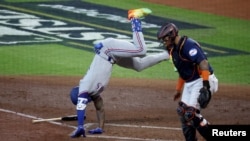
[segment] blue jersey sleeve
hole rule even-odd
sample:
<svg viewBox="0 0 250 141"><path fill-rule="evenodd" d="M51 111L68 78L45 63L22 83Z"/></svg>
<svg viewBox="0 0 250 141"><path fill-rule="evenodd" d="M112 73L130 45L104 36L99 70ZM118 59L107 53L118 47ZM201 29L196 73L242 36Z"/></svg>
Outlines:
<svg viewBox="0 0 250 141"><path fill-rule="evenodd" d="M185 43L185 46L183 52L184 56L188 58L187 59L197 64L199 64L202 60L206 59L206 57L204 53L199 44L195 41L189 38Z"/></svg>

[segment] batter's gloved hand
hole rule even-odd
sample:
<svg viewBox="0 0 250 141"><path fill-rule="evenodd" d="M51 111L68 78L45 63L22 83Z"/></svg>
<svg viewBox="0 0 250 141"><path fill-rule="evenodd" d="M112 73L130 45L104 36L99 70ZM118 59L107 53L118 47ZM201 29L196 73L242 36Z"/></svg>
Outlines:
<svg viewBox="0 0 250 141"><path fill-rule="evenodd" d="M103 44L101 43L96 44L94 46L94 50L96 54L100 54L100 51L103 46Z"/></svg>
<svg viewBox="0 0 250 141"><path fill-rule="evenodd" d="M83 126L78 126L78 127L71 135L72 138L76 138L81 136L86 137L85 135L85 131Z"/></svg>
<svg viewBox="0 0 250 141"><path fill-rule="evenodd" d="M100 128L98 127L94 129L87 131L91 134L102 134L103 132L104 131Z"/></svg>

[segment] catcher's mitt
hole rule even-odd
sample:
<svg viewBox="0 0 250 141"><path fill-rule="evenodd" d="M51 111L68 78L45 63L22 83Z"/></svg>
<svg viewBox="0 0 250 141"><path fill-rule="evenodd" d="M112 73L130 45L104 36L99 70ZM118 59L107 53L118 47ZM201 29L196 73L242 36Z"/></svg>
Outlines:
<svg viewBox="0 0 250 141"><path fill-rule="evenodd" d="M200 94L198 98L198 102L199 102L201 108L206 108L209 103L211 98L211 93L209 89L208 91L208 89L203 87L203 88L200 89Z"/></svg>

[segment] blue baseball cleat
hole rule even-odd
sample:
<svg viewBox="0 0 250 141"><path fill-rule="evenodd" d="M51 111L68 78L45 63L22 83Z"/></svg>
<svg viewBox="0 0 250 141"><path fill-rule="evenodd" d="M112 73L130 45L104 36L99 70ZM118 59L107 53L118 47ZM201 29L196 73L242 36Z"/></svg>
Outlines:
<svg viewBox="0 0 250 141"><path fill-rule="evenodd" d="M86 137L84 127L82 126L78 126L78 128L71 134L71 138L76 138L81 136Z"/></svg>

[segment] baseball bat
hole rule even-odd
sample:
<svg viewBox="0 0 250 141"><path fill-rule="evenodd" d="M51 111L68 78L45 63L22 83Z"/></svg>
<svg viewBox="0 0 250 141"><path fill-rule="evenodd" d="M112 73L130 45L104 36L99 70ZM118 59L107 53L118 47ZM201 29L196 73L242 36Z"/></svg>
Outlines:
<svg viewBox="0 0 250 141"><path fill-rule="evenodd" d="M65 121L72 121L77 120L77 115L70 115L72 116L67 116L54 118L42 119L36 119L32 120L32 123L35 123L49 121L56 121L60 120Z"/></svg>

